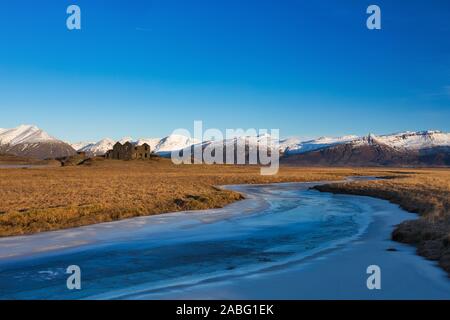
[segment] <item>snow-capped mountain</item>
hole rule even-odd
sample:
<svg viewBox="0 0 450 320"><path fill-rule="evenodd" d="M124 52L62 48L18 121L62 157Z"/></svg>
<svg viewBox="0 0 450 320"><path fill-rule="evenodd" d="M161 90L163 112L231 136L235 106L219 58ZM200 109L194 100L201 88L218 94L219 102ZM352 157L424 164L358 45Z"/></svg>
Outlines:
<svg viewBox="0 0 450 320"><path fill-rule="evenodd" d="M268 133L257 135L239 136L219 141L215 140L216 141L205 141L202 143L208 145L221 144L224 146L240 145L255 146L255 147L260 146L279 146L280 142L278 141L269 134Z"/></svg>
<svg viewBox="0 0 450 320"><path fill-rule="evenodd" d="M339 137L321 137L316 139L304 140L293 137L288 138L277 141L268 134L264 134L257 136L241 136L221 141L202 141L203 147L219 144L228 145L245 143L249 146L273 145L276 144L280 152L286 155L292 155L306 153L348 143L355 145L376 141L396 149L417 150L442 146L450 146L450 133L443 133L439 131L422 131L418 132L409 132L386 135L375 135L371 134L367 136L361 137L354 135L347 135ZM117 142L124 143L128 141L140 145L144 143L148 143L153 151L162 155L166 155L172 151L181 150L201 142L198 140L181 135L172 135L162 138L142 138L134 141L131 137L122 138ZM84 151L96 155L102 155L108 150L112 148L116 141L108 138L95 143L84 144L82 143L72 145L77 151Z"/></svg>
<svg viewBox="0 0 450 320"><path fill-rule="evenodd" d="M173 151L182 150L201 143L200 140L182 135L172 134L163 138L142 138L135 141L130 137L123 138L117 141L121 143L130 142L137 145L141 145L146 143L150 146L151 150L157 154L165 156L169 155ZM98 142L85 145L76 143L72 144L72 146L83 146L76 150L78 151L83 151L93 155L104 155L108 150L112 149L116 141L107 138ZM266 135L256 137L241 137L220 141L206 141L202 143L203 147L216 143L223 143L226 145L230 145L237 142L242 143L246 142L251 145L263 144L267 141L274 141Z"/></svg>
<svg viewBox="0 0 450 320"><path fill-rule="evenodd" d="M151 150L156 150L156 148L162 139L160 138L142 138L135 141L135 144L140 145L147 143L150 147Z"/></svg>
<svg viewBox="0 0 450 320"><path fill-rule="evenodd" d="M416 150L438 147L450 147L450 133L444 133L440 131L427 131L411 132L407 131L409 132L398 133L390 135L385 135L377 136L371 135L372 138L381 143L383 143L389 146L397 149Z"/></svg>
<svg viewBox="0 0 450 320"><path fill-rule="evenodd" d="M47 133L34 125L22 125L11 129L0 129L0 153L5 153L25 157L45 159L46 158L54 158L66 156L74 154L75 150L68 144L51 136Z"/></svg>
<svg viewBox="0 0 450 320"><path fill-rule="evenodd" d="M280 140L279 145L280 152L284 153L287 150L292 150L297 148L299 144L303 141L301 138L295 137L287 137L289 138L282 139Z"/></svg>
<svg viewBox="0 0 450 320"><path fill-rule="evenodd" d="M310 140L304 141L300 141L297 143L293 143L287 146L283 151L287 154L299 154L321 149L330 147L335 145L347 143L358 139L360 137L353 135L347 135L340 137L321 137L317 139Z"/></svg>
<svg viewBox="0 0 450 320"><path fill-rule="evenodd" d="M178 150L181 150L201 142L197 140L196 139L184 136L182 135L172 134L162 139L157 143L157 144L154 149L154 152L159 153L166 153Z"/></svg>
<svg viewBox="0 0 450 320"><path fill-rule="evenodd" d="M96 143L97 142L91 141L81 141L79 142L72 143L68 142L65 143L68 143L73 148L78 151L88 146L88 145L92 145Z"/></svg>
<svg viewBox="0 0 450 320"><path fill-rule="evenodd" d="M376 142L400 150L405 150L409 151L425 149L437 147L450 147L450 133L444 133L440 131L426 131L410 132L406 132L384 135L378 135L370 134L367 136L359 137L355 135L350 135L339 137L322 137L317 139L305 141L301 141L296 144L294 139L285 149L285 154L299 154L327 148L341 144L351 143L354 145L366 144Z"/></svg>
<svg viewBox="0 0 450 320"><path fill-rule="evenodd" d="M17 127L10 129L0 129L0 145L16 145L22 143L35 143L40 142L59 141L49 135L44 131L33 125L21 125Z"/></svg>
<svg viewBox="0 0 450 320"><path fill-rule="evenodd" d="M437 131L420 131L418 132L409 132L378 136L371 134L342 143L338 143L301 153L297 153L293 154L287 153L284 159L284 163L298 165L327 165L372 166L382 165L387 166L401 166L405 165L416 166L450 166L450 134Z"/></svg>
<svg viewBox="0 0 450 320"><path fill-rule="evenodd" d="M200 146L204 150L203 155L204 162L207 156L208 161L218 161L219 163L252 164L257 164L260 160L260 155L258 151L266 149L270 153L274 150L279 153L283 152L286 146L298 142L297 138L284 139L280 141L269 134L265 133L266 134L254 135L248 135L238 136L221 140L205 141L195 146ZM194 151L193 155L197 159L199 155Z"/></svg>
<svg viewBox="0 0 450 320"><path fill-rule="evenodd" d="M101 155L105 154L108 150L112 149L114 144L117 143L113 140L108 138L105 138L95 143L91 143L82 147L76 151L80 151L88 153L88 154L98 156L96 155Z"/></svg>
<svg viewBox="0 0 450 320"><path fill-rule="evenodd" d="M199 142L197 140L180 135L175 135L173 134L162 139L158 138L142 138L134 141L132 137L125 137L117 141L107 138L101 140L96 143L92 143L85 145L72 144L72 146L82 146L76 149L78 151L82 151L87 153L91 155L101 155L105 154L109 150L111 150L116 142L120 142L122 144L126 142L130 142L137 145L141 145L147 143L150 147L152 151L158 154L166 154L177 150L181 150Z"/></svg>
<svg viewBox="0 0 450 320"><path fill-rule="evenodd" d="M134 141L131 137L125 137L117 141L122 143L129 142L140 145L144 143L149 144L153 152L163 156L168 156L173 151L182 150L195 145L200 145L204 148L222 145L226 148L237 145L246 145L244 153L248 154L249 148L265 146L276 147L284 156L288 163L315 164L331 165L336 164L352 165L356 163L362 165L386 164L399 165L405 164L414 165L430 164L435 165L450 165L450 133L428 130L430 131L404 132L386 135L377 135L371 134L361 137L350 135L338 137L322 137L315 139L303 140L294 137L278 140L267 134L256 136L240 136L219 141L200 141L186 136L173 134L163 138L142 138ZM7 153L19 156L39 158L53 158L71 155L78 151L83 151L91 155L103 155L115 145L116 141L108 138L95 142L78 142L70 145L50 135L41 129L33 125L21 125L11 129L0 129L0 153Z"/></svg>
<svg viewBox="0 0 450 320"><path fill-rule="evenodd" d="M133 138L129 136L125 137L124 137L117 141L122 144L123 144L127 142L129 142L133 143Z"/></svg>
<svg viewBox="0 0 450 320"><path fill-rule="evenodd" d="M134 143L132 137L124 137L117 141L109 138L105 138L97 142L81 142L70 144L74 149L78 151L85 152L90 155L96 156L100 155L104 155L108 150L112 149L115 143L119 141L122 145L127 142L131 142Z"/></svg>

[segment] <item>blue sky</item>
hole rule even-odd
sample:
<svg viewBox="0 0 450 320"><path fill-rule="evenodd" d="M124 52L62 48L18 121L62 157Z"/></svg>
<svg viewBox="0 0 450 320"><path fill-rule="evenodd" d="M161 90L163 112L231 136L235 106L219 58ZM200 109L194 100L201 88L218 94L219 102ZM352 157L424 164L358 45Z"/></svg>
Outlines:
<svg viewBox="0 0 450 320"><path fill-rule="evenodd" d="M446 0L371 1L357 0L280 1L252 0L150 0L143 1L93 0L51 1L18 0L2 5L0 14L0 128L14 127L22 123L35 124L57 137L67 140L96 140L107 136L117 138L124 136L143 137L164 136L179 128L192 129L194 120L203 120L206 128L279 128L282 136L309 136L379 133L387 133L406 130L438 129L450 132L450 2ZM371 31L366 28L366 7L371 4L380 5L382 12L382 31ZM82 12L82 31L69 31L66 27L66 7L71 4L79 5Z"/></svg>

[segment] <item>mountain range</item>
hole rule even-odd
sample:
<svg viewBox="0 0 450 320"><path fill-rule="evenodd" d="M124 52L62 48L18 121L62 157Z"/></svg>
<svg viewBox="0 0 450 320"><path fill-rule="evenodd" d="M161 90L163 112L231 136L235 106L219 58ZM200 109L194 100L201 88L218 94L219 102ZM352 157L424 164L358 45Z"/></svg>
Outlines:
<svg viewBox="0 0 450 320"><path fill-rule="evenodd" d="M148 143L153 151L162 156L168 156L173 151L186 149L191 146L200 144L204 147L219 143L228 146L246 141L247 145L262 145L267 144L276 145L282 157L281 162L288 165L304 165L377 166L381 165L394 166L450 166L450 133L431 131L404 132L386 135L375 135L371 134L361 137L353 135L348 135L340 137L321 137L316 139L304 140L293 137L277 141L267 134L255 137L239 137L222 141L200 141L180 135L173 134L163 138L143 138L135 140L130 137L124 137L118 141L123 143L129 141L138 145ZM83 151L92 156L102 155L114 145L117 141L107 138L94 142L83 142L71 143L65 142L51 136L44 131L33 125L21 125L12 129L0 129L0 153L41 159L61 157L73 155L78 151Z"/></svg>
<svg viewBox="0 0 450 320"><path fill-rule="evenodd" d="M425 166L450 166L450 133L445 133L438 131L421 131L419 132L406 132L389 135L377 136L370 134L367 136L348 140L344 139L332 140L328 143L323 144L315 140L302 143L296 148L286 150L283 160L283 164L313 166Z"/></svg>

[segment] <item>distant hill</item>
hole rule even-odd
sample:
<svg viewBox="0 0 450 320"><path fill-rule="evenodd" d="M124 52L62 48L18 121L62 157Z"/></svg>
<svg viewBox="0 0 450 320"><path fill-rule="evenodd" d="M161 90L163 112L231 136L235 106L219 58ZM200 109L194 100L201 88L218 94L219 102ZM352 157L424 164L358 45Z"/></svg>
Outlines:
<svg viewBox="0 0 450 320"><path fill-rule="evenodd" d="M68 144L49 135L44 131L33 125L23 125L10 129L0 129L0 153L13 155L21 157L41 159L49 159L73 155L77 152Z"/></svg>

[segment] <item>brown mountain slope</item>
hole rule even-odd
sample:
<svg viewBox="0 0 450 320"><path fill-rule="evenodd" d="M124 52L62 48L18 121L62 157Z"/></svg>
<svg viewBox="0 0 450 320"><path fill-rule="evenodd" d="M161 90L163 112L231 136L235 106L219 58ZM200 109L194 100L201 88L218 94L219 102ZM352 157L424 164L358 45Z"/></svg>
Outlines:
<svg viewBox="0 0 450 320"><path fill-rule="evenodd" d="M21 157L29 158L42 159L52 159L60 157L70 156L76 154L76 152L71 146L66 143L59 141L52 141L50 142L24 143L19 144L12 146L8 145L0 146L0 153L13 155Z"/></svg>
<svg viewBox="0 0 450 320"><path fill-rule="evenodd" d="M444 148L432 148L427 150L417 151L413 151L399 150L378 142L370 142L366 143L348 143L300 154L282 156L281 164L304 166L450 166L450 153L448 149Z"/></svg>

